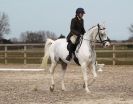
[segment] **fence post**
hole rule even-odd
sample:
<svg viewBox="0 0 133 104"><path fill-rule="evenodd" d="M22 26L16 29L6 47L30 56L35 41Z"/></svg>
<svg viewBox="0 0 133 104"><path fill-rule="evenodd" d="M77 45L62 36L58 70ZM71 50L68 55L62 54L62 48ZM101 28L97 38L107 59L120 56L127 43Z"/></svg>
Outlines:
<svg viewBox="0 0 133 104"><path fill-rule="evenodd" d="M7 46L5 44L5 50L4 54L5 64L7 64Z"/></svg>
<svg viewBox="0 0 133 104"><path fill-rule="evenodd" d="M115 51L115 44L113 44L113 65L117 64L116 63L115 60L116 56Z"/></svg>
<svg viewBox="0 0 133 104"><path fill-rule="evenodd" d="M27 52L27 47L28 46L24 45L24 64L27 64L27 55L26 50Z"/></svg>

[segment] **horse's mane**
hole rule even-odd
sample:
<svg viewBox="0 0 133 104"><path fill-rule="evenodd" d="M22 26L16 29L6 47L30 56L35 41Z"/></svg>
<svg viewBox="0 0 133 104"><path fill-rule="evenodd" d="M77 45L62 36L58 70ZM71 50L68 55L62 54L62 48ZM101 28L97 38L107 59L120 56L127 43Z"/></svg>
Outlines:
<svg viewBox="0 0 133 104"><path fill-rule="evenodd" d="M97 26L96 24L95 26L93 26L90 28L88 29L90 30Z"/></svg>

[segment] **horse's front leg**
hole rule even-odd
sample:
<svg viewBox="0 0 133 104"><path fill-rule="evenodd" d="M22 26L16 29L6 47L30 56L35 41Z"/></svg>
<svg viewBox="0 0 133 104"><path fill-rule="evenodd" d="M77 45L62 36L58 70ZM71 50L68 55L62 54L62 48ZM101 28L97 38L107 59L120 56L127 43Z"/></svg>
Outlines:
<svg viewBox="0 0 133 104"><path fill-rule="evenodd" d="M81 68L83 73L84 83L85 85L84 86L87 93L90 93L90 90L88 88L88 82L87 69L87 65L85 64L81 64Z"/></svg>
<svg viewBox="0 0 133 104"><path fill-rule="evenodd" d="M96 52L94 50L93 56L94 56L92 60L91 67L92 65L92 70L91 68L94 79L96 79L97 75L96 70L97 70L97 66L95 65L97 65L96 56Z"/></svg>
<svg viewBox="0 0 133 104"><path fill-rule="evenodd" d="M97 78L96 67L96 63L92 63L92 73L95 80Z"/></svg>

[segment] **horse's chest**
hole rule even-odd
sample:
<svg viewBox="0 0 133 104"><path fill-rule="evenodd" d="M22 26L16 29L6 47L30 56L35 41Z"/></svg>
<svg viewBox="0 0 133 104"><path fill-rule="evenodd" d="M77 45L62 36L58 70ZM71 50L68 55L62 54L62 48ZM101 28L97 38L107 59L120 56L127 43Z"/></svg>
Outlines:
<svg viewBox="0 0 133 104"><path fill-rule="evenodd" d="M84 61L88 62L88 63L93 61L94 59L95 61L96 56L95 51L90 48L87 47L86 49L84 46L84 49L80 49L79 52L78 54L77 52L77 56L80 56L78 57L79 59L80 60Z"/></svg>

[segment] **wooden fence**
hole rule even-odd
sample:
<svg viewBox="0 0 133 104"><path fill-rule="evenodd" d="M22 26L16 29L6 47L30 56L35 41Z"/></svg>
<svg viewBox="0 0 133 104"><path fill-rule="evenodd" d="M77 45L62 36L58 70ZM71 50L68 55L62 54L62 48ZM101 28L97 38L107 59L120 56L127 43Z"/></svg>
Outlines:
<svg viewBox="0 0 133 104"><path fill-rule="evenodd" d="M8 64L9 63L8 60L10 59L12 60L17 59L15 60L19 59L23 60L23 64L27 64L27 60L30 59L35 60L39 59L40 61L41 59L42 58L44 54L43 52L44 48L44 44L0 44L0 60L2 60L4 64ZM100 60L111 61L113 65L116 65L116 61L131 61L129 62L133 63L133 43L112 43L112 47L108 49L101 48L97 49L96 50L97 53L105 53L103 54L111 53L111 57L98 57L97 60ZM132 54L131 57L115 57L117 56L115 55L121 53L128 53ZM9 57L8 54L11 53L9 54L13 53L17 53L17 54L21 53L22 55L21 57L17 57L17 55L13 57ZM40 55L42 56L35 57L37 52L38 53L42 54ZM121 49L115 47L124 47L126 46L128 48ZM33 53L35 54L30 56L30 58L27 54L29 53Z"/></svg>
<svg viewBox="0 0 133 104"><path fill-rule="evenodd" d="M112 57L107 57L105 58L101 57L99 58L98 56L97 60L101 60L112 61L112 65L116 65L116 61L119 61L128 62L132 63L131 65L133 65L133 49L133 43L112 43L112 47L110 51L110 49L108 50L98 50L95 52L100 53L104 53L104 54L108 53L112 53ZM124 57L126 56L124 55L120 57L117 57L116 54L121 54L122 53L126 53L128 57ZM129 57L128 54L128 53L130 53Z"/></svg>
<svg viewBox="0 0 133 104"><path fill-rule="evenodd" d="M8 59L13 59L11 60L15 59L19 59L18 60L22 59L23 60L23 64L27 64L27 60L30 59L35 59L33 60L40 59L41 61L41 57L33 57L35 56L29 57L26 55L29 53L41 53L45 54L43 53L44 51L43 52L44 44L0 44L0 47L2 47L2 50L0 50L1 55L2 53L4 53L0 58L2 60L4 60L4 64L8 64ZM19 54L17 53L24 54L20 56L22 57L17 57L17 54L16 57L9 57L8 54L10 53L16 53ZM39 46L43 47L41 51L30 47L41 47ZM30 48L31 49L28 48L29 46ZM42 56L43 58L43 55Z"/></svg>

